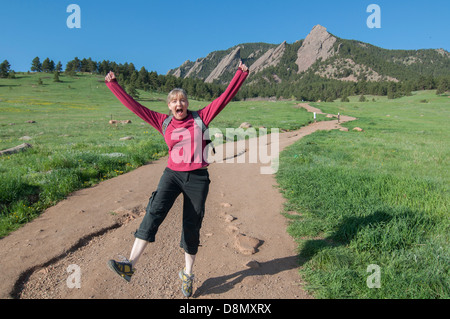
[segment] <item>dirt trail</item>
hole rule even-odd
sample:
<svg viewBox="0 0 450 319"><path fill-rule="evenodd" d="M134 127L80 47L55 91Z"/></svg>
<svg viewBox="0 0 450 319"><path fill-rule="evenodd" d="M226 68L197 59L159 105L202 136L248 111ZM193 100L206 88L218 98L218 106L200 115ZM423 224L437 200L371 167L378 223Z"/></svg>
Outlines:
<svg viewBox="0 0 450 319"><path fill-rule="evenodd" d="M94 187L74 192L67 199L48 209L39 217L8 236L0 240L0 257L2 269L0 273L0 298L100 298L104 299L125 298L183 298L177 273L184 265L184 254L179 245L181 226L182 196L177 199L171 211L160 228L155 242L149 245L137 265L137 271L129 284L108 269L106 265L107 260L121 255L127 258L134 240L133 233L138 227L144 215L149 196L156 187L166 165L166 157L131 172L101 183ZM248 157L243 164L238 162L241 157L249 154L238 147L235 153L241 156L230 157L231 163L212 163L209 168L211 183L209 196L206 205L207 210L201 233L201 244L194 268L196 278L193 298L240 299L286 299L311 298L302 288L302 282L298 272L295 241L286 233L287 220L281 214L284 200L276 186L274 174L261 174L260 168L269 164L249 163ZM299 130L280 134L279 143L280 151L304 136L319 130L328 130L341 128L335 119L311 124ZM341 116L340 123L355 119ZM76 281L76 274L80 274L80 281ZM309 109L307 103L299 106ZM74 287L79 282L80 288Z"/></svg>

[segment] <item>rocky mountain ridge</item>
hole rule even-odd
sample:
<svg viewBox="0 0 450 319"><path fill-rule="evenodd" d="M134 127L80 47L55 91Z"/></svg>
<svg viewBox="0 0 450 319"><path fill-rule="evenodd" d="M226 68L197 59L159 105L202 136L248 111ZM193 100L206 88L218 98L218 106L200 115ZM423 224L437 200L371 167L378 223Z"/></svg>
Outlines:
<svg viewBox="0 0 450 319"><path fill-rule="evenodd" d="M326 28L320 25L315 25L305 39L289 44L285 40L282 44L250 43L240 44L226 50L213 52L193 62L188 60L179 67L169 71L167 75L173 75L180 78L197 78L209 83L225 84L233 75L239 60L243 60L250 68L250 84L263 81L274 84L292 80L296 76L297 81L309 73L322 78L355 82L363 80L372 82L387 81L397 82L421 75L426 75L438 76L450 73L450 55L448 51L441 49L413 50L389 50L381 48L360 41L342 39L328 32Z"/></svg>

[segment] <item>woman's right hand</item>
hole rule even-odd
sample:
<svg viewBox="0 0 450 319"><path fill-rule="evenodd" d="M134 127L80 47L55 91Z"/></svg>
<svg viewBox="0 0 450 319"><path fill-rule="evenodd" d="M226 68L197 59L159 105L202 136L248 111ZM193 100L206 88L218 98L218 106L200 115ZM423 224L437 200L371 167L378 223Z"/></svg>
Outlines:
<svg viewBox="0 0 450 319"><path fill-rule="evenodd" d="M239 66L238 68L242 70L244 72L248 72L249 70L247 66L240 61Z"/></svg>
<svg viewBox="0 0 450 319"><path fill-rule="evenodd" d="M105 80L107 82L111 82L111 81L116 79L115 74L111 71L106 75Z"/></svg>

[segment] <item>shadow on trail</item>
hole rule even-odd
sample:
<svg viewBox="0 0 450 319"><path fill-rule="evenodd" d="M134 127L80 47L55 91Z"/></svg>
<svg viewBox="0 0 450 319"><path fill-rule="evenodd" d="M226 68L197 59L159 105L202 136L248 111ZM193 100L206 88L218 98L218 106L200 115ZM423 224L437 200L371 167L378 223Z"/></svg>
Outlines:
<svg viewBox="0 0 450 319"><path fill-rule="evenodd" d="M417 221L417 213L408 210L401 213L395 212L388 209L380 209L369 215L357 217L354 216L345 218L333 234L326 238L305 240L298 254L292 256L280 258L261 263L258 268L250 268L230 274L205 280L201 286L194 292L194 297L211 294L222 294L232 289L246 278L252 276L273 275L287 270L299 268L314 257L317 253L326 248L338 247L349 244L359 233L368 227L372 227L376 228L384 226L394 219L409 220L407 228L413 228ZM406 244L401 242L396 245Z"/></svg>
<svg viewBox="0 0 450 319"><path fill-rule="evenodd" d="M299 267L299 256L297 255L280 258L265 262L260 263L258 268L250 268L230 274L205 280L202 285L198 288L196 290L193 297L198 297L202 295L215 294L222 294L232 289L246 278L251 276L274 275L281 272Z"/></svg>

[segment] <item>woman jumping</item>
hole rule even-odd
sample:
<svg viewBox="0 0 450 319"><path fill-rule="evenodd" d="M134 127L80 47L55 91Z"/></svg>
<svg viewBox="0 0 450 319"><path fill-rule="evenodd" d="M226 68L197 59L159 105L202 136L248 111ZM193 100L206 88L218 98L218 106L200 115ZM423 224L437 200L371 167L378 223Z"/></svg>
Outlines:
<svg viewBox="0 0 450 319"><path fill-rule="evenodd" d="M129 259L122 262L108 260L109 267L128 282L135 271L135 266L148 243L154 242L157 231L178 196L183 193L184 198L182 236L180 246L185 250L185 268L178 273L182 281L182 292L187 297L192 296L193 267L200 240L200 230L205 212L205 205L210 183L207 160L203 155L208 142L202 136L201 122L206 127L218 115L237 93L248 75L248 67L240 61L239 68L224 93L207 106L196 112L191 112L188 108L189 104L186 92L182 89L174 89L168 94L167 101L170 115L159 113L148 109L137 102L129 95L123 89L118 83L113 72L109 72L105 78L106 85L125 106L162 134L169 149L168 164L163 173L156 190L151 194L142 223L134 235L135 239Z"/></svg>

